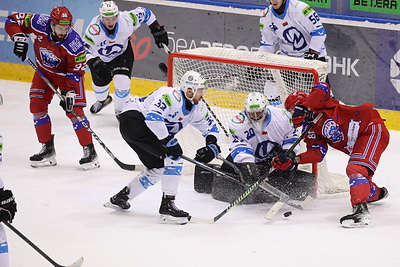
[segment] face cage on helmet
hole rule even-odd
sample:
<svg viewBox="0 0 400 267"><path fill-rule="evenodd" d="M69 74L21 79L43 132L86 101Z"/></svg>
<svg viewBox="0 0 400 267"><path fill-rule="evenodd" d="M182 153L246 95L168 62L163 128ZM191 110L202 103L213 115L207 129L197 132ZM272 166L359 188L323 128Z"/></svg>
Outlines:
<svg viewBox="0 0 400 267"><path fill-rule="evenodd" d="M255 122L259 122L263 121L263 120L266 116L266 111L265 109L261 111L256 111L250 112L246 110L248 116L251 121ZM253 114L255 115L252 115Z"/></svg>

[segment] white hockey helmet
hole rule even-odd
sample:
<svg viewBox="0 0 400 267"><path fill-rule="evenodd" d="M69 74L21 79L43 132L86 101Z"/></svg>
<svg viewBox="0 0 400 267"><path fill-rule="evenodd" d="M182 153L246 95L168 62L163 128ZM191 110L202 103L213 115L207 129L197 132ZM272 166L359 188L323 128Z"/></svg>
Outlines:
<svg viewBox="0 0 400 267"><path fill-rule="evenodd" d="M118 8L118 7L114 1L105 1L101 3L100 8L99 7L101 17L112 17L117 16L119 11Z"/></svg>
<svg viewBox="0 0 400 267"><path fill-rule="evenodd" d="M248 116L251 121L255 122L259 122L263 121L267 114L267 101L266 97L262 94L258 92L253 92L248 94L245 100L245 109Z"/></svg>
<svg viewBox="0 0 400 267"><path fill-rule="evenodd" d="M202 77L200 73L193 71L187 71L181 78L180 88L188 99L191 100L195 97L196 93L201 94L201 96L205 95L207 88L207 81ZM193 93L193 97L188 97L187 92L189 88L191 89Z"/></svg>

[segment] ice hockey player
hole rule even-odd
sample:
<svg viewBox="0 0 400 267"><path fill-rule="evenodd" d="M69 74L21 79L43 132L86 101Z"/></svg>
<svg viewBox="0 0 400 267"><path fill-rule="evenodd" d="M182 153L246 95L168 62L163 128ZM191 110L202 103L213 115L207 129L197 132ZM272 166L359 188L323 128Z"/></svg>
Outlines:
<svg viewBox="0 0 400 267"><path fill-rule="evenodd" d="M237 168L241 171L245 183L250 185L257 181L263 174L267 173L271 167L270 161L277 155L283 155L287 149L289 149L298 138L297 132L291 122L291 115L285 110L270 106L267 106L267 100L265 96L258 92L252 92L247 95L244 104L244 109L233 117L229 122L230 142L230 148L231 152L227 160L234 163ZM304 200L308 195L313 194L315 183L315 177L313 174L297 170L297 164L293 162L287 166L285 171L276 171L271 174L268 179L268 183L295 199ZM213 177L212 188L212 194L213 198L223 201L229 202L233 201L243 194L246 189L238 184L218 175ZM261 190L257 190L244 200L244 204L249 204L267 202L273 202L275 198ZM226 172L235 173L233 169L225 163L221 166L221 170ZM293 159L298 147L287 156Z"/></svg>
<svg viewBox="0 0 400 267"><path fill-rule="evenodd" d="M66 115L71 121L80 144L83 148L84 155L79 162L84 170L99 167L98 158L93 144L91 135L71 112L73 110L84 119L85 123L89 124L82 108L86 106L86 99L84 85L84 77L86 62L86 55L83 42L79 35L72 27L72 16L67 7L55 7L49 15L25 13L16 13L9 16L6 21L5 30L14 42L14 54L23 61L27 58L28 44L28 34L33 33L36 37L34 42L36 63L37 67L51 83L56 87L65 98L59 105L66 111ZM42 145L42 151L30 157L31 167L53 166L57 164L52 131L52 124L47 108L55 94L38 73L34 73L30 91L30 111L33 115L34 124L38 140Z"/></svg>
<svg viewBox="0 0 400 267"><path fill-rule="evenodd" d="M0 222L6 222L12 223L12 222L17 211L17 205L14 198L13 194L11 190L5 190L3 181L0 176ZM8 243L6 233L3 225L0 223L0 267L9 267L9 258ZM2 162L2 154L3 142L2 137L0 134L0 165Z"/></svg>
<svg viewBox="0 0 400 267"><path fill-rule="evenodd" d="M165 223L186 224L189 218L189 214L175 206L175 197L178 192L178 186L183 164L182 149L178 141L174 136L185 127L190 124L199 130L205 139L205 146L197 150L196 160L207 164L221 151L217 143L219 131L205 104L201 99L205 94L207 89L206 81L198 72L188 71L181 78L180 87L171 87L163 86L146 97L138 98L133 98L126 102L120 115L120 131L123 138L139 157L146 169L130 181L120 192L113 196L105 206L121 210L129 209L131 205L128 201L136 197L148 188L161 180L161 187L163 195L159 212L161 216L161 221Z"/></svg>
<svg viewBox="0 0 400 267"><path fill-rule="evenodd" d="M296 128L306 124L313 114L323 113L322 117L312 129L306 137L307 151L296 156L295 160L298 164L315 163L322 161L328 151L328 145L350 156L346 170L350 186L350 199L353 209L352 213L341 218L340 222L343 227L359 227L373 224L367 204L382 200L388 196L388 190L384 187L379 187L371 180L378 165L381 156L389 142L389 133L377 110L373 109L373 104L368 103L354 107L341 104L335 99L331 97L329 84L319 82L305 99L303 94L295 92L288 96L285 105L287 109L293 109L293 122ZM277 162L277 168L284 168L292 163L293 159L286 158Z"/></svg>
<svg viewBox="0 0 400 267"><path fill-rule="evenodd" d="M325 46L326 32L318 15L310 6L303 2L295 0L270 0L271 5L264 10L263 15L260 19L260 24L261 38L259 51L264 52L275 53L275 45L279 45L281 54L294 57L302 57L308 59L317 59L322 61L326 61L327 52Z"/></svg>
<svg viewBox="0 0 400 267"><path fill-rule="evenodd" d="M325 42L327 35L326 31L316 11L312 9L309 5L301 1L293 0L269 0L270 4L264 11L259 23L260 26L261 36L259 51L264 52L274 53L278 45L278 53L284 55L292 57L299 57L312 60L318 60L326 62L327 50L326 52ZM270 104L283 108L283 104L277 89L278 86L273 82L266 82L264 93L267 97ZM327 76L327 82L329 83Z"/></svg>
<svg viewBox="0 0 400 267"><path fill-rule="evenodd" d="M115 97L114 102L115 112L117 119L125 101L129 99L131 78L134 60L134 55L131 43L131 36L142 24L146 23L149 27L156 43L157 47L163 48L163 44L168 45L168 36L164 26L160 25L152 11L146 8L141 7L128 11L119 11L118 7L114 1L103 1L100 6L100 14L92 19L83 37L87 52L87 64L91 71L93 81L92 84L97 101L90 108L91 113L95 114L99 112L106 106L112 102L112 98L109 94L110 84L113 79L115 88L114 95Z"/></svg>

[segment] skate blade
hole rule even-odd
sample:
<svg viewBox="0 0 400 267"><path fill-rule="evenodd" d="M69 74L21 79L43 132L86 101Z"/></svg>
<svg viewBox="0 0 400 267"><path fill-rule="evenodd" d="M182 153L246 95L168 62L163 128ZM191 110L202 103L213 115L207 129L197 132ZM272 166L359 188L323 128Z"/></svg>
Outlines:
<svg viewBox="0 0 400 267"><path fill-rule="evenodd" d="M361 228L369 226L373 226L374 224L371 218L365 218L357 222L353 222L355 221L351 219L342 221L341 225L345 228Z"/></svg>
<svg viewBox="0 0 400 267"><path fill-rule="evenodd" d="M89 163L81 164L82 167L84 171L85 171L98 168L100 167L99 161L95 160L97 161L94 161Z"/></svg>
<svg viewBox="0 0 400 267"><path fill-rule="evenodd" d="M30 167L37 168L45 167L56 166L57 164L57 162L55 158L50 158L40 161L31 161L30 165L32 166Z"/></svg>
<svg viewBox="0 0 400 267"><path fill-rule="evenodd" d="M125 212L129 209L123 209L121 208L117 205L112 204L110 201L107 202L102 205L107 208L114 209L114 210L119 211Z"/></svg>
<svg viewBox="0 0 400 267"><path fill-rule="evenodd" d="M163 224L168 224L183 225L187 224L189 222L189 218L187 217L175 217L168 215L161 214L160 217L159 222Z"/></svg>

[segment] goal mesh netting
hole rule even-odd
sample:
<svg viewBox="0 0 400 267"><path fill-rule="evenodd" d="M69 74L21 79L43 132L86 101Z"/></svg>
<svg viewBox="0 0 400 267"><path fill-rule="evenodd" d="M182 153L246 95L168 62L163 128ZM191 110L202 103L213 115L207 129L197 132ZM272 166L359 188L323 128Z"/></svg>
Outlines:
<svg viewBox="0 0 400 267"><path fill-rule="evenodd" d="M309 60L267 53L243 51L225 48L197 48L170 54L168 64L168 86L179 86L181 76L187 71L191 70L199 72L207 81L209 89L204 99L217 121L220 131L220 138L219 142L222 151L222 155L226 157L229 153L228 122L231 118L244 108L244 100L249 92L259 92L265 94L272 104L282 103L291 92L301 90L309 93L313 85L321 81L325 81L328 70L327 63L315 60ZM348 190L348 178L342 175L330 173L325 160L317 166L302 166L303 169L310 170L318 175L318 193L322 194L343 192ZM204 145L204 139L195 128L189 126L177 135L186 156L194 157L197 149ZM185 172L191 172L195 167L185 167ZM299 151L305 151L304 143Z"/></svg>

